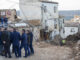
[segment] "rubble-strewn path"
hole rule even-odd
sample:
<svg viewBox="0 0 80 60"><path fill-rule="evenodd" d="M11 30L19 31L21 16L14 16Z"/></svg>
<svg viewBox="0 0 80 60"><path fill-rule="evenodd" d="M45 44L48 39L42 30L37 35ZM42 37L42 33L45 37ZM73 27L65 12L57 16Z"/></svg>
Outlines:
<svg viewBox="0 0 80 60"><path fill-rule="evenodd" d="M40 43L34 43L35 53L34 55L27 58L22 58L24 57L17 59L19 58L15 58L13 54L13 58L11 59L6 58L2 57L0 57L0 60L75 60L73 59L69 59L71 58L72 50L70 48L66 47L55 46L42 42ZM24 52L23 53L24 55Z"/></svg>

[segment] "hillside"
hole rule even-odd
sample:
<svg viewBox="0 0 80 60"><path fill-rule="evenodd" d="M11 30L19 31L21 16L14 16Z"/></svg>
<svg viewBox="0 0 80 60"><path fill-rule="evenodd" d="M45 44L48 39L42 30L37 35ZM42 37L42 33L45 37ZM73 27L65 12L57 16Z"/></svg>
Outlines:
<svg viewBox="0 0 80 60"><path fill-rule="evenodd" d="M76 15L80 15L80 10L67 10L69 11L65 10L67 11L59 11L59 15L60 15L64 16L65 20L69 20L73 18L75 14ZM20 11L17 11L17 15L20 16Z"/></svg>
<svg viewBox="0 0 80 60"><path fill-rule="evenodd" d="M67 11L59 11L59 15L61 15L65 17L65 20L69 20L73 18L75 14L76 15L80 15L80 10L71 10Z"/></svg>

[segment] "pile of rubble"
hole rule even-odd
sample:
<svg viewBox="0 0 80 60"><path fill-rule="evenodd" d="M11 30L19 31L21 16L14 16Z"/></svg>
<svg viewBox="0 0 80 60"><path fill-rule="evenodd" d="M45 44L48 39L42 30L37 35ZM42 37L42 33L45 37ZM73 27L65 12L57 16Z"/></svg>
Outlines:
<svg viewBox="0 0 80 60"><path fill-rule="evenodd" d="M80 33L77 33L73 35L69 35L66 39L65 37L66 42L66 46L71 47L71 48L75 46L74 45L80 40Z"/></svg>
<svg viewBox="0 0 80 60"><path fill-rule="evenodd" d="M80 60L80 39L74 46L72 49L73 51L73 56L75 60Z"/></svg>
<svg viewBox="0 0 80 60"><path fill-rule="evenodd" d="M69 41L76 42L80 39L80 33L77 33L73 35L69 35L65 40Z"/></svg>
<svg viewBox="0 0 80 60"><path fill-rule="evenodd" d="M66 46L70 47L72 49L73 53L73 58L76 60L80 60L80 33L76 33L78 34L71 35L66 38L67 43Z"/></svg>
<svg viewBox="0 0 80 60"><path fill-rule="evenodd" d="M58 45L60 45L61 40L63 40L60 35L57 35L53 38L55 39L51 41L51 44Z"/></svg>

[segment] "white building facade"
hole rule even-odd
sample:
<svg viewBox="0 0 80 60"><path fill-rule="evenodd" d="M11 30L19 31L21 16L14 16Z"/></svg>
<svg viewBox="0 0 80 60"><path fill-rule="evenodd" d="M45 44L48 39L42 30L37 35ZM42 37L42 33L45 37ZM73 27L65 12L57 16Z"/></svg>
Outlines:
<svg viewBox="0 0 80 60"><path fill-rule="evenodd" d="M19 7L20 5L20 10L21 18L24 20L40 20L41 21L42 29L45 29L47 27L49 31L52 31L52 37L57 34L59 34L59 20L58 7L58 3L56 2L45 0L47 1L41 0L20 0Z"/></svg>
<svg viewBox="0 0 80 60"><path fill-rule="evenodd" d="M63 29L65 29L65 33L64 34L66 39L69 35L73 35L77 33L78 33L78 27L66 27Z"/></svg>
<svg viewBox="0 0 80 60"><path fill-rule="evenodd" d="M64 38L66 38L70 35L73 35L79 32L79 23L65 23L64 32Z"/></svg>

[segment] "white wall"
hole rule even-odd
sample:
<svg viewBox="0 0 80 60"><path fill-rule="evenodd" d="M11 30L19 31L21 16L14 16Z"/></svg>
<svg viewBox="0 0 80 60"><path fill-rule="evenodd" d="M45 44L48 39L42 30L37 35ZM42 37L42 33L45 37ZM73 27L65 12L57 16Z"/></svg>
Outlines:
<svg viewBox="0 0 80 60"><path fill-rule="evenodd" d="M57 8L57 13L54 13L54 6L58 7L58 4L49 3L35 2L27 2L24 0L23 1L21 0L20 1L19 5L20 3L19 7L20 5L20 11L21 9L20 14L21 12L21 17L24 19L42 19L42 11L41 9L42 5L46 6L47 8L47 13L45 13L43 12L44 13L43 18L47 20L47 19L58 18L58 10ZM27 0L27 1L28 1L29 0ZM25 16L24 17L24 15L25 15Z"/></svg>
<svg viewBox="0 0 80 60"><path fill-rule="evenodd" d="M58 20L58 15L59 17L58 13L58 4L46 3L42 3L43 9L42 8L43 12L43 25L44 23L45 25L45 20L54 20L54 18L57 18ZM56 9L57 12L55 14L54 11L54 7L57 7L57 11ZM46 5L46 12L44 12L45 7ZM44 25L42 26L45 27ZM53 21L53 23L54 23L54 22Z"/></svg>
<svg viewBox="0 0 80 60"><path fill-rule="evenodd" d="M65 38L64 29L64 19L63 18L59 18L59 26L60 34L62 38Z"/></svg>
<svg viewBox="0 0 80 60"><path fill-rule="evenodd" d="M48 3L42 3L43 6L47 6L46 7L47 12L45 13L44 11L44 19L47 19L45 20L49 19L58 18L59 17L58 12L58 4ZM56 12L55 14L54 12L54 7L57 7Z"/></svg>
<svg viewBox="0 0 80 60"><path fill-rule="evenodd" d="M59 34L59 30L54 28L54 24L57 24L58 26L58 15L59 17L58 12L58 4L46 3L42 3L42 6L45 7L46 5L46 11L45 13L43 9L43 28L45 28L45 25L48 26L48 30L52 31L52 33L50 35L51 39L53 40L55 36ZM57 7L56 13L54 13L54 7ZM56 22L55 20L56 18Z"/></svg>
<svg viewBox="0 0 80 60"><path fill-rule="evenodd" d="M64 27L65 31L65 38L70 35L76 34L78 31L78 27ZM70 31L73 30L73 32Z"/></svg>
<svg viewBox="0 0 80 60"><path fill-rule="evenodd" d="M34 3L29 3L25 2L27 3L24 2L25 5L20 4L20 9L21 11L20 12L22 19L27 20L27 19L30 20L37 19L41 20L41 3L40 2Z"/></svg>

